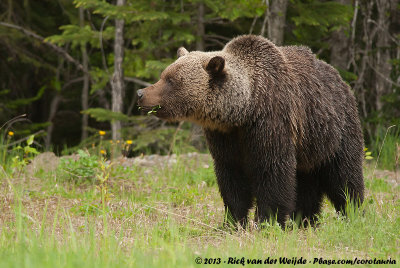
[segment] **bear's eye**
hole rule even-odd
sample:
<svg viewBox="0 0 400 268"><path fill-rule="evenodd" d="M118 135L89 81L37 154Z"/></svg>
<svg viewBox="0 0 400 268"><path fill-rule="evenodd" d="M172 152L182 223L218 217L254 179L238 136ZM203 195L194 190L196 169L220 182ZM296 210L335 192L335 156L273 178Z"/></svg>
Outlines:
<svg viewBox="0 0 400 268"><path fill-rule="evenodd" d="M167 83L172 86L176 85L176 81L171 77L167 77L166 80Z"/></svg>

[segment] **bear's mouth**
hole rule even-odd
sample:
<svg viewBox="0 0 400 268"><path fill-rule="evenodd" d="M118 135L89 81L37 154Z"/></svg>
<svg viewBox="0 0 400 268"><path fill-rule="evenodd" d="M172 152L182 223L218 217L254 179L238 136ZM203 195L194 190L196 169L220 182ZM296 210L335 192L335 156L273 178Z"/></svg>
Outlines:
<svg viewBox="0 0 400 268"><path fill-rule="evenodd" d="M142 111L148 114L149 115L154 115L158 116L160 113L161 107L160 105L156 105L154 106L138 106L138 110Z"/></svg>

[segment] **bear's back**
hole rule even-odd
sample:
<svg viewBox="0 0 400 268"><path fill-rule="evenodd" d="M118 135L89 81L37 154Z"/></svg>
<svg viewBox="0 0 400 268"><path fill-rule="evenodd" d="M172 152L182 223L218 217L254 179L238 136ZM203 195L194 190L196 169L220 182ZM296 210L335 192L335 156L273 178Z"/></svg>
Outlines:
<svg viewBox="0 0 400 268"><path fill-rule="evenodd" d="M291 88L297 93L297 99L301 103L298 112L303 114L304 118L310 118L314 119L303 122L303 138L301 142L298 159L300 169L307 169L311 167L306 163L318 163L322 161L326 155L332 155L338 148L341 135L341 129L343 129L346 116L345 111L354 107L353 97L348 85L343 81L335 68L323 61L316 58L316 57L308 47L300 46L278 47L284 55L290 77ZM316 140L320 141L318 146L314 145ZM315 151L321 152L316 154Z"/></svg>
<svg viewBox="0 0 400 268"><path fill-rule="evenodd" d="M318 83L318 88L330 91L325 93L329 94L340 93L346 95L350 92L349 88L340 76L337 70L322 60L317 59L316 55L312 52L310 48L303 46L286 46L284 47L279 47L285 57L285 61L291 73L307 80Z"/></svg>

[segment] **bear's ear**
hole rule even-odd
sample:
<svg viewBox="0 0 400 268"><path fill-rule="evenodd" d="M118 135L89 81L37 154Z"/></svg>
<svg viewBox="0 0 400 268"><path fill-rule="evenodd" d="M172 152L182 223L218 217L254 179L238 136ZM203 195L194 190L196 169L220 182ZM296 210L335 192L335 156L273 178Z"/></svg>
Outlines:
<svg viewBox="0 0 400 268"><path fill-rule="evenodd" d="M211 58L206 67L206 71L211 75L213 76L221 74L223 72L225 65L225 60L223 57L219 56L214 56L216 57Z"/></svg>
<svg viewBox="0 0 400 268"><path fill-rule="evenodd" d="M180 47L177 51L177 54L178 58L183 56L189 53L184 47Z"/></svg>

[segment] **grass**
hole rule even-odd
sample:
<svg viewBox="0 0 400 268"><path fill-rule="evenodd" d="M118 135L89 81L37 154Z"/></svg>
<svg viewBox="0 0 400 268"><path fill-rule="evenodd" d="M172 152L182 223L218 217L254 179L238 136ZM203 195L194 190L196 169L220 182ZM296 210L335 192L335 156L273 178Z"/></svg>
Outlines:
<svg viewBox="0 0 400 268"><path fill-rule="evenodd" d="M372 147L374 158L379 156L378 167L382 169L392 170L396 170L396 171L400 169L400 125L393 125L385 129L381 127L378 130L378 135L376 135L376 139L374 141L371 145Z"/></svg>
<svg viewBox="0 0 400 268"><path fill-rule="evenodd" d="M0 174L0 267L200 267L195 261L196 257L211 258L212 263L222 262L217 267L233 267L228 262L240 263L242 256L246 260L271 259L283 257L301 257L313 263L315 258L334 259L391 259L400 262L400 189L383 178L372 178L372 170L366 166L365 172L367 192L362 212L351 213L348 218L338 217L329 201L325 201L318 228L299 228L283 231L279 226L269 225L263 230L250 229L231 232L220 228L224 216L223 205L216 185L211 161L207 157L189 159L183 155L169 161L163 161L149 167L131 163L108 166L101 176L110 176L103 185L96 183L74 183L61 177L59 170L50 171L39 170L32 174L24 170L13 175L4 172ZM316 266L325 266L317 261Z"/></svg>

